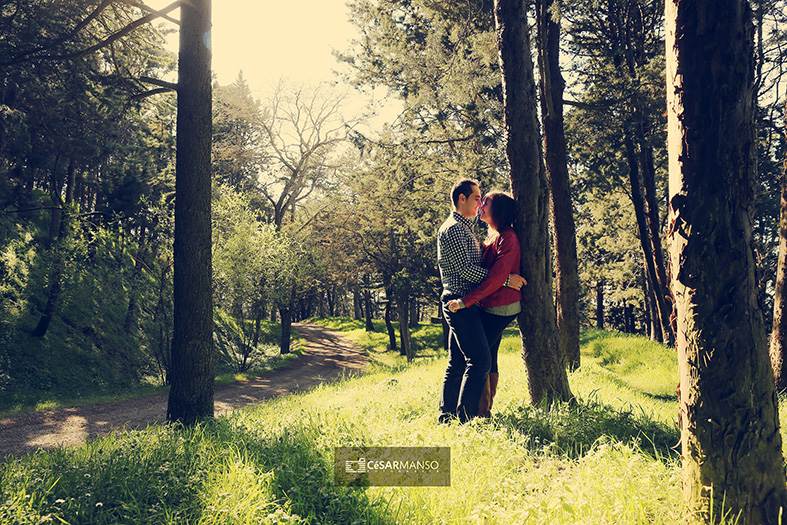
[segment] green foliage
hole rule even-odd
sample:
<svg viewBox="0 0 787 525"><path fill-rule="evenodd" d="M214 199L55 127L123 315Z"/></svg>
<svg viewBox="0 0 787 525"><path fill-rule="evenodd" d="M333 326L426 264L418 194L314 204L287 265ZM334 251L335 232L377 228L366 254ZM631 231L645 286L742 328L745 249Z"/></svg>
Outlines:
<svg viewBox="0 0 787 525"><path fill-rule="evenodd" d="M249 320L240 321L220 310L215 310L214 315L215 328L214 335L214 347L217 375L232 373L260 372L271 368L270 364L272 360L280 355L280 349L278 343L281 337L281 325L267 320L260 320L260 329L257 335L257 344L251 347L251 342L246 342L246 334L253 333L255 329L254 322ZM300 339L299 335L295 333L295 339Z"/></svg>
<svg viewBox="0 0 787 525"><path fill-rule="evenodd" d="M133 264L116 236L100 228L87 235L72 236L61 248L68 257L83 263L71 264L60 300L60 315L55 317L46 336L42 338L32 337L31 332L37 320L42 298L33 291L44 288L48 275L49 256L39 256L5 274L2 280L3 288L15 290L17 307L11 316L4 312L4 336L7 342L6 351L7 375L2 394L2 409L20 402L31 402L51 395L77 397L81 394L125 391L140 380L147 370L148 359L143 350L142 338L129 334L123 329L128 305L127 288ZM10 243L4 252L9 255L19 244ZM27 253L33 255L32 248L27 245Z"/></svg>
<svg viewBox="0 0 787 525"><path fill-rule="evenodd" d="M422 0L382 0L374 2L351 2L349 6L351 18L362 35L353 48L338 57L355 68L355 83L362 85L386 86L403 101L405 110L395 124L403 134L396 139L413 158L430 167L419 172L450 182L464 175L480 179L485 185L497 182L505 164L502 126L502 94L491 2L459 2L439 3Z"/></svg>
<svg viewBox="0 0 787 525"><path fill-rule="evenodd" d="M214 287L219 303L235 308L233 313L238 317L242 317L259 306L262 301L275 305L288 303L293 287L300 285L315 274L311 253L302 241L284 232L277 231L274 225L264 221L254 209L249 193L241 193L226 185L219 185L214 192Z"/></svg>
<svg viewBox="0 0 787 525"><path fill-rule="evenodd" d="M215 85L213 91L213 113L212 175L215 181L226 184L239 190L247 190L254 187L254 179L263 163L261 147L263 143L262 129L260 125L261 114L259 102L254 99L241 72L235 82L227 86Z"/></svg>
<svg viewBox="0 0 787 525"><path fill-rule="evenodd" d="M633 209L629 197L618 188L605 191L590 189L584 194L582 204L576 207L578 259L578 267L581 285L580 302L581 316L585 325L590 325L595 316L595 286L600 281L604 281L605 299L612 304L628 304L641 308L644 298L641 276L643 266L642 252L637 233Z"/></svg>
<svg viewBox="0 0 787 525"><path fill-rule="evenodd" d="M614 379L614 371L605 376L590 354L589 343L629 348L620 355L627 361L642 349L634 338L609 332L583 332L583 368L572 374L572 385L579 396L578 404L543 409L529 406L516 333L509 332L501 348L501 384L494 419L462 425L437 425L437 401L445 360L420 360L395 370L380 368L366 375L248 408L191 429L160 427L100 439L80 448L38 454L7 462L0 469L0 516L7 521L36 523L44 515L74 523L204 522L209 523L433 523L437 522L530 523L647 523L670 524L680 521L679 460L670 447L679 434L669 417L677 412L676 401L644 397ZM437 489L428 487L337 487L332 480L334 446L449 446L451 450L451 487ZM344 317L319 320L350 335L363 326Z"/></svg>
<svg viewBox="0 0 787 525"><path fill-rule="evenodd" d="M569 1L564 5L562 21L571 53L573 86L569 87L580 103L567 112L565 122L575 206L583 320L587 326L593 318L593 288L599 280L605 283L606 302L619 307L625 305L636 308L639 315L645 309L641 270L644 264L640 242L631 197L630 173L633 165L641 177L645 170L655 170L656 203L666 203L666 155L663 39L662 34L663 4L649 0L594 2ZM625 325L610 315L616 327ZM663 217L664 209L656 214Z"/></svg>

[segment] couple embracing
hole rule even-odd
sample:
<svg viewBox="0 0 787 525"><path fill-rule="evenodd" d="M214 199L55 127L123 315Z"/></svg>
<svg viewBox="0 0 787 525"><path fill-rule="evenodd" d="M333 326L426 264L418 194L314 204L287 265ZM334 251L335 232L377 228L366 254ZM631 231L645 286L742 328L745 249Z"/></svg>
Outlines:
<svg viewBox="0 0 787 525"><path fill-rule="evenodd" d="M447 422L456 418L463 423L476 416L489 417L498 379L497 355L503 331L521 310L521 287L527 282L518 275L521 255L519 240L513 228L516 217L516 203L510 195L502 192L491 192L482 198L478 183L470 179L461 179L450 189L454 210L438 231L438 263L443 289L441 297L443 312L449 326L449 359L442 387L439 422ZM482 248L471 229L476 216L489 225L489 234Z"/></svg>

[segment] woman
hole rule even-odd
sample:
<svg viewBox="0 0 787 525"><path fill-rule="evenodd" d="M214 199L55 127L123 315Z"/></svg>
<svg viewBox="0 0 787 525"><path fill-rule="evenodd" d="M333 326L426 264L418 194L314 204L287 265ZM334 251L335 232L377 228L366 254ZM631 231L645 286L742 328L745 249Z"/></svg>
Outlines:
<svg viewBox="0 0 787 525"><path fill-rule="evenodd" d="M488 277L475 289L460 299L449 301L448 306L452 311L471 306L479 301L482 308L481 316L491 355L491 366L486 386L480 402L478 416L490 417L492 404L496 391L499 377L497 355L503 331L521 310L521 290L504 286L509 274L519 274L521 252L518 238L513 228L516 220L516 203L510 195L503 192L495 191L486 195L479 209L480 219L489 225L489 233L484 243L483 266L490 269Z"/></svg>

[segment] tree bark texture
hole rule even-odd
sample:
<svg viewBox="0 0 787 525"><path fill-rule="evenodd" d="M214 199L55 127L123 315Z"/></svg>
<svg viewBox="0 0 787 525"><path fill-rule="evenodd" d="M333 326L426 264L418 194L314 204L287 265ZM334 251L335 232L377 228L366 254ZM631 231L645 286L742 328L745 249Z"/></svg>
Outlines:
<svg viewBox="0 0 787 525"><path fill-rule="evenodd" d="M659 303L659 308L664 310L666 322L662 327L663 341L667 346L675 346L675 335L669 320L672 314L674 304L667 274L660 234L660 227L658 203L656 196L655 169L652 150L642 136L638 140L638 148L643 186L643 194L645 202L646 223L648 229L646 242L650 243L650 252L653 259L656 280L653 284L654 295Z"/></svg>
<svg viewBox="0 0 787 525"><path fill-rule="evenodd" d="M657 331L656 322L656 318L653 313L655 309L654 303L655 301L652 291L652 287L648 279L645 268L641 268L641 276L643 289L644 305L644 313L645 333L651 340L655 340Z"/></svg>
<svg viewBox="0 0 787 525"><path fill-rule="evenodd" d="M676 302L682 426L683 496L687 523L706 523L721 520L724 513L744 524L778 523L787 500L776 392L768 354L764 323L757 301L751 220L756 168L753 102L753 25L747 0L718 0L714 2L666 1L666 18L670 224L668 235L672 268L672 289Z"/></svg>
<svg viewBox="0 0 787 525"><path fill-rule="evenodd" d="M522 313L518 318L525 362L528 374L531 401L534 405L572 398L565 368L560 357L557 324L551 284L551 249L548 229L549 213L549 193L541 154L539 129L536 111L536 94L525 0L495 0L495 12L498 50L502 74L507 142L506 150L511 172L511 184L520 217L517 233L522 247L522 271L529 284L523 288Z"/></svg>
<svg viewBox="0 0 787 525"><path fill-rule="evenodd" d="M661 232L656 185L656 173L652 147L648 144L645 128L650 125L645 118L640 116L641 110L635 108L635 134L641 170L648 230L647 235L651 250L657 281L653 283L654 294L658 295L661 305L666 311L667 324L662 329L664 342L669 346L675 346L675 335L669 320L672 314L674 302L670 288L661 240Z"/></svg>
<svg viewBox="0 0 787 525"><path fill-rule="evenodd" d="M595 314L596 320L596 328L603 330L604 328L604 279L599 279L596 283L596 310Z"/></svg>
<svg viewBox="0 0 787 525"><path fill-rule="evenodd" d="M638 236L642 250L647 276L651 284L650 290L653 296L655 309L654 313L655 341L667 343L670 341L669 330L669 318L672 310L672 306L664 295L659 293L660 288L656 261L653 251L653 245L650 239L648 220L642 189L639 171L639 166L634 143L630 136L625 136L624 140L628 159L631 196L638 228Z"/></svg>
<svg viewBox="0 0 787 525"><path fill-rule="evenodd" d="M780 218L779 231L779 248L775 294L772 332L770 336L770 357L777 390L782 391L787 389L787 372L784 368L784 355L787 344L787 314L785 310L785 303L787 299L787 158L785 158L781 184Z"/></svg>
<svg viewBox="0 0 787 525"><path fill-rule="evenodd" d="M384 313L384 319L389 340L389 350L393 351L397 351L397 341L394 328L391 319L392 300L388 300L386 303ZM387 294L388 298L392 295ZM401 355L405 355L402 351Z"/></svg>
<svg viewBox="0 0 787 525"><path fill-rule="evenodd" d="M372 320L372 292L369 290L364 290L364 302L365 324L365 331L370 332L374 332L374 326Z"/></svg>
<svg viewBox="0 0 787 525"><path fill-rule="evenodd" d="M292 308L289 306L283 306L279 308L279 313L281 321L280 355L285 355L290 353L292 318Z"/></svg>
<svg viewBox="0 0 787 525"><path fill-rule="evenodd" d="M175 229L173 250L174 262L174 332L172 354L171 386L167 412L168 420L192 424L203 417L212 417L214 412L214 391L211 230L211 129L212 123L210 34L211 0L192 0L181 7L177 126Z"/></svg>
<svg viewBox="0 0 787 525"><path fill-rule="evenodd" d="M409 325L409 311L410 307L409 302L409 297L400 295L397 299L397 308L399 319L399 327L401 346L400 354L406 356L408 362L413 360L413 351L411 341L411 337Z"/></svg>
<svg viewBox="0 0 787 525"><path fill-rule="evenodd" d="M541 111L543 126L545 163L547 177L549 182L556 267L556 311L561 353L570 370L580 366L579 321L579 284L576 233L571 197L566 144L563 119L563 103L564 81L561 74L559 60L560 22L553 19L553 4L561 5L559 0L536 0L538 31L538 50L540 75Z"/></svg>

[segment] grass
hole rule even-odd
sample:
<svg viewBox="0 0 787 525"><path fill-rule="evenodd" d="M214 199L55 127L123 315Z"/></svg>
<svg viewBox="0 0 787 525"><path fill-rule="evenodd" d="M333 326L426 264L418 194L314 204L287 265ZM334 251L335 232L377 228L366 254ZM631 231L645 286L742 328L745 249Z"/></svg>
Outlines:
<svg viewBox="0 0 787 525"><path fill-rule="evenodd" d="M0 468L0 523L332 523L341 524L382 523L673 524L681 521L679 458L671 447L680 438L673 422L677 409L674 397L675 368L669 369L671 351L640 338L607 332L584 332L581 367L568 378L579 403L544 410L530 406L527 396L527 380L515 331L508 332L500 351L501 386L491 420L477 420L465 425L437 425L437 401L446 360L438 345L418 349L421 356L409 365L395 352L385 351L385 331L368 334L352 320L323 318L320 322L340 330L370 350L377 364L366 375L321 386L310 392L258 404L192 428L160 427L102 438L78 448L55 450L7 460ZM344 487L333 485L333 447L354 446L446 446L451 448L451 487ZM422 326L417 330L419 346L440 337L439 326Z"/></svg>

